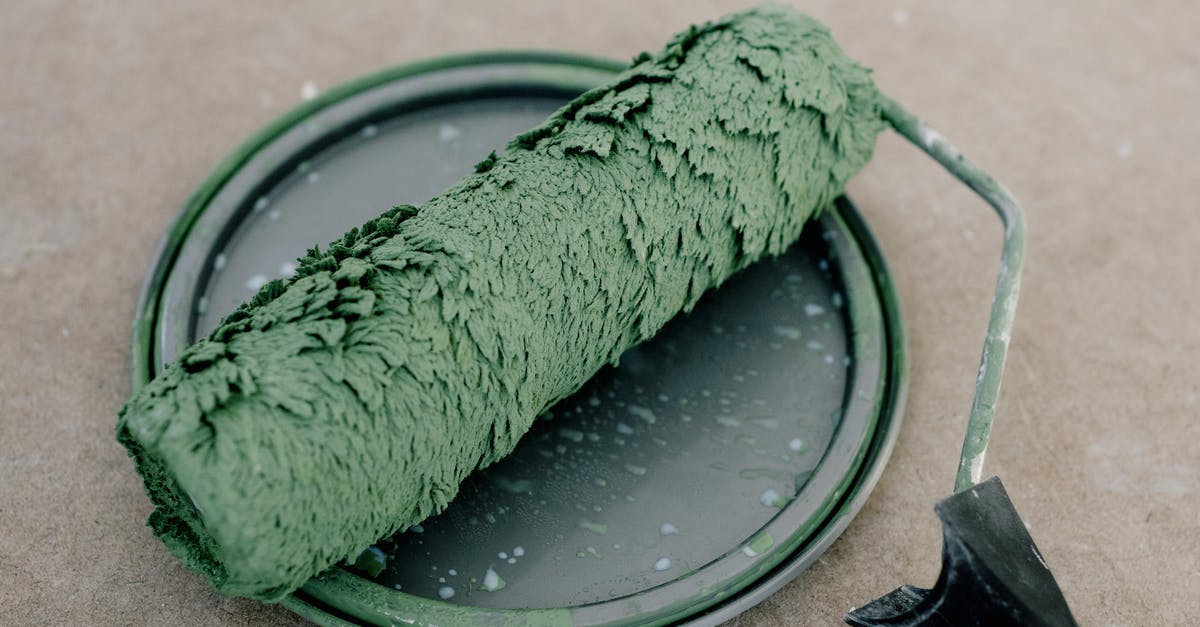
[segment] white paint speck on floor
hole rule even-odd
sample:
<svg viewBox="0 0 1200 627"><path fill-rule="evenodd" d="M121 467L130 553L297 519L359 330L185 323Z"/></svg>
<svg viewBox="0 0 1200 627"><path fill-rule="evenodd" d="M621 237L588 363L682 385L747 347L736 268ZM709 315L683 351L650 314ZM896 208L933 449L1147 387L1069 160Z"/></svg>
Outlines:
<svg viewBox="0 0 1200 627"><path fill-rule="evenodd" d="M319 90L313 81L309 80L304 82L301 87L301 96L303 100L308 101L316 98L319 93Z"/></svg>

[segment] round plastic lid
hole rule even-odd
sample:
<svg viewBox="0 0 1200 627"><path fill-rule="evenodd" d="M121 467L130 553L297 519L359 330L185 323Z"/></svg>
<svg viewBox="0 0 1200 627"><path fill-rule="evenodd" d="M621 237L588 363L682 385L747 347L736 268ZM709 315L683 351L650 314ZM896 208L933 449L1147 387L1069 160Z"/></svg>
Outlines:
<svg viewBox="0 0 1200 627"><path fill-rule="evenodd" d="M898 304L881 254L852 204L844 197L813 223L786 254L757 263L710 294L690 314L680 315L650 341L633 349L538 421L510 457L469 477L447 511L376 544L355 566L337 566L312 580L286 602L291 609L319 623L532 624L714 623L740 613L796 576L837 537L865 500L887 460L900 420L907 369ZM161 246L146 282L134 336L134 385L141 384L270 279L288 275L306 248L327 242L398 203L420 204L471 171L472 165L582 91L611 77L618 65L574 56L518 53L451 58L389 70L334 89L274 123L233 154L196 193Z"/></svg>

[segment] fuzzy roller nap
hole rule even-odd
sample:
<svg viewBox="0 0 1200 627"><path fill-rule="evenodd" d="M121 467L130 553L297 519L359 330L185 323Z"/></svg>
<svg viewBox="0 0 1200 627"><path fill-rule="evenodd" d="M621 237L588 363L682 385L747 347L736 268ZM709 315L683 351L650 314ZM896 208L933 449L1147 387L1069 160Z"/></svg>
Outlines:
<svg viewBox="0 0 1200 627"><path fill-rule="evenodd" d="M841 192L847 179L867 162L883 123L870 73L842 54L822 25L791 10L771 7L745 12L682 32L657 55L643 55L609 84L587 92L477 167L477 172L419 208L399 207L351 232L323 252L309 251L291 281L268 285L131 399L119 417L117 436L132 455L156 509L148 522L167 547L226 594L276 601L320 571L359 553L374 541L444 509L468 474L509 454L540 412L564 397L740 269L766 255L779 254L798 237L805 222Z"/></svg>

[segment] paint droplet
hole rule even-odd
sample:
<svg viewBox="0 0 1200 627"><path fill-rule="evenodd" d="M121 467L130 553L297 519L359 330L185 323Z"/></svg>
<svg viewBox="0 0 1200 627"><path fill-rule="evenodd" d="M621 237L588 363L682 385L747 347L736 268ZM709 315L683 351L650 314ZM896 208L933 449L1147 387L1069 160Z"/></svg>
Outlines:
<svg viewBox="0 0 1200 627"><path fill-rule="evenodd" d="M269 201L267 197L264 196L257 199L254 204L253 209L254 212L260 212L264 210L269 205Z"/></svg>
<svg viewBox="0 0 1200 627"><path fill-rule="evenodd" d="M458 574L456 570L457 569L448 569L447 574L451 576L455 576Z"/></svg>
<svg viewBox="0 0 1200 627"><path fill-rule="evenodd" d="M668 522L669 523L663 523L660 527L660 534L664 536L678 534L679 530L672 524Z"/></svg>
<svg viewBox="0 0 1200 627"><path fill-rule="evenodd" d="M424 532L423 526L419 524L415 524L409 527L409 531L419 534Z"/></svg>
<svg viewBox="0 0 1200 627"><path fill-rule="evenodd" d="M773 537L768 532L763 532L756 536L749 542L742 547L742 552L749 557L755 557L770 549L774 543Z"/></svg>
<svg viewBox="0 0 1200 627"><path fill-rule="evenodd" d="M593 522L586 519L581 519L578 526L598 535L605 535L608 530L608 525Z"/></svg>
<svg viewBox="0 0 1200 627"><path fill-rule="evenodd" d="M773 431L777 430L780 426L780 422L778 418L767 416L752 418L751 421L758 426L766 430Z"/></svg>
<svg viewBox="0 0 1200 627"><path fill-rule="evenodd" d="M515 564L517 561L517 559L512 557L510 557L507 561L508 564Z"/></svg>
<svg viewBox="0 0 1200 627"><path fill-rule="evenodd" d="M814 303L809 303L805 305L804 310L806 315L812 317L820 315L825 311L823 307Z"/></svg>
<svg viewBox="0 0 1200 627"><path fill-rule="evenodd" d="M289 278L295 275L297 267L295 263L291 262L285 262L280 265L279 270L279 274L283 277Z"/></svg>
<svg viewBox="0 0 1200 627"><path fill-rule="evenodd" d="M824 363L832 365L835 361L835 360L834 356L830 354L826 354L824 357Z"/></svg>
<svg viewBox="0 0 1200 627"><path fill-rule="evenodd" d="M214 258L212 266L214 271L220 271L226 266L227 262L227 257L225 254L221 253Z"/></svg>
<svg viewBox="0 0 1200 627"><path fill-rule="evenodd" d="M655 424L656 420L656 416L652 410L638 405L631 404L627 407L627 411L631 414L643 420L649 424Z"/></svg>
<svg viewBox="0 0 1200 627"><path fill-rule="evenodd" d="M662 557L655 562L653 567L655 571L663 571L668 570L671 566L671 559L664 557Z"/></svg>
<svg viewBox="0 0 1200 627"><path fill-rule="evenodd" d="M318 172L310 172L306 175L306 179L309 184L314 183L318 181L320 177Z"/></svg>
<svg viewBox="0 0 1200 627"><path fill-rule="evenodd" d="M372 138L378 134L378 127L372 124L364 127L361 131L362 136L365 138Z"/></svg>
<svg viewBox="0 0 1200 627"><path fill-rule="evenodd" d="M802 336L800 329L790 326L773 326L773 332L777 335L792 340L799 340Z"/></svg>
<svg viewBox="0 0 1200 627"><path fill-rule="evenodd" d="M503 560L508 558L508 554L505 552L498 552L498 557Z"/></svg>
<svg viewBox="0 0 1200 627"><path fill-rule="evenodd" d="M442 124L439 128L439 139L441 142L448 143L457 139L461 136L461 132L459 128L451 124Z"/></svg>
<svg viewBox="0 0 1200 627"><path fill-rule="evenodd" d="M313 81L309 80L304 82L301 88L301 97L306 101L316 98L319 93L319 89Z"/></svg>
<svg viewBox="0 0 1200 627"><path fill-rule="evenodd" d="M799 438L793 438L788 444L788 448L793 451L798 452L802 450L803 446L803 441Z"/></svg>
<svg viewBox="0 0 1200 627"><path fill-rule="evenodd" d="M278 221L281 217L281 212L277 209L272 209L268 214L268 218L273 221Z"/></svg>
<svg viewBox="0 0 1200 627"><path fill-rule="evenodd" d="M257 292L268 282L268 278L261 274L255 274L246 281L246 285L247 289L253 292Z"/></svg>
<svg viewBox="0 0 1200 627"><path fill-rule="evenodd" d="M785 501L778 491L772 488L767 488L760 496L760 500L763 505L767 507L781 507Z"/></svg>
<svg viewBox="0 0 1200 627"><path fill-rule="evenodd" d="M439 588L438 593L439 598L446 600L450 599L455 595L455 591L453 587L449 586L443 586Z"/></svg>
<svg viewBox="0 0 1200 627"><path fill-rule="evenodd" d="M618 422L616 426L617 432L626 435L630 435L634 433L634 429L628 425L622 422Z"/></svg>
<svg viewBox="0 0 1200 627"><path fill-rule="evenodd" d="M503 490L512 494L533 494L534 483L530 480L520 479L513 480L506 477L499 477L495 484Z"/></svg>
<svg viewBox="0 0 1200 627"><path fill-rule="evenodd" d="M645 467L638 466L633 464L626 464L625 467L626 470L631 473L638 476L642 476L646 474L647 470Z"/></svg>
<svg viewBox="0 0 1200 627"><path fill-rule="evenodd" d="M518 557L524 556L525 552L524 548L522 546L518 546L513 549L512 554Z"/></svg>
<svg viewBox="0 0 1200 627"><path fill-rule="evenodd" d="M723 426L733 428L741 426L742 423L740 419L730 416L719 416L715 419L717 423Z"/></svg>

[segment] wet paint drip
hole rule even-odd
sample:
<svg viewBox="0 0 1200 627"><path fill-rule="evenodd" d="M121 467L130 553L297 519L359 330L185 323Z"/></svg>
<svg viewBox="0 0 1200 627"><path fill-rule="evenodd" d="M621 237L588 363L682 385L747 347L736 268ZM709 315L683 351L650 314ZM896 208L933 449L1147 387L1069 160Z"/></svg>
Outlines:
<svg viewBox="0 0 1200 627"><path fill-rule="evenodd" d="M593 522L586 519L581 519L578 526L598 535L605 535L608 531L608 526L604 524Z"/></svg>
<svg viewBox="0 0 1200 627"><path fill-rule="evenodd" d="M665 571L671 568L671 560L666 557L662 557L654 563L653 567L655 571Z"/></svg>
<svg viewBox="0 0 1200 627"><path fill-rule="evenodd" d="M254 274L246 280L245 285L249 291L257 293L269 280L264 274Z"/></svg>
<svg viewBox="0 0 1200 627"><path fill-rule="evenodd" d="M790 340L798 340L802 337L802 333L799 328L792 326L775 326L773 329L774 334Z"/></svg>
<svg viewBox="0 0 1200 627"><path fill-rule="evenodd" d="M780 494L778 491L773 488L768 488L761 493L760 500L763 506L777 508L781 508L786 505L789 499Z"/></svg>
<svg viewBox="0 0 1200 627"><path fill-rule="evenodd" d="M372 545L362 552L353 563L353 567L373 578L378 576L386 567L387 563L387 556L381 549L376 546Z"/></svg>
<svg viewBox="0 0 1200 627"><path fill-rule="evenodd" d="M506 585L506 583L491 566L486 571L482 581L482 589L488 592L494 592L503 589Z"/></svg>
<svg viewBox="0 0 1200 627"><path fill-rule="evenodd" d="M751 422L764 429L770 431L776 431L780 426L780 419L773 417L756 417L751 419Z"/></svg>
<svg viewBox="0 0 1200 627"><path fill-rule="evenodd" d="M633 404L627 406L627 411L634 416L639 418L649 424L655 424L657 420L657 417L653 411L647 408L637 405L631 405Z"/></svg>
<svg viewBox="0 0 1200 627"><path fill-rule="evenodd" d="M762 532L754 537L752 540L742 547L742 553L748 557L755 557L769 550L774 544L774 539L768 532Z"/></svg>
<svg viewBox="0 0 1200 627"><path fill-rule="evenodd" d="M564 438L576 443L581 443L585 437L583 433L574 429L563 428L558 431L559 435Z"/></svg>
<svg viewBox="0 0 1200 627"><path fill-rule="evenodd" d="M446 123L441 125L438 132L439 141L443 143L450 143L460 138L462 134L461 130L455 125Z"/></svg>

